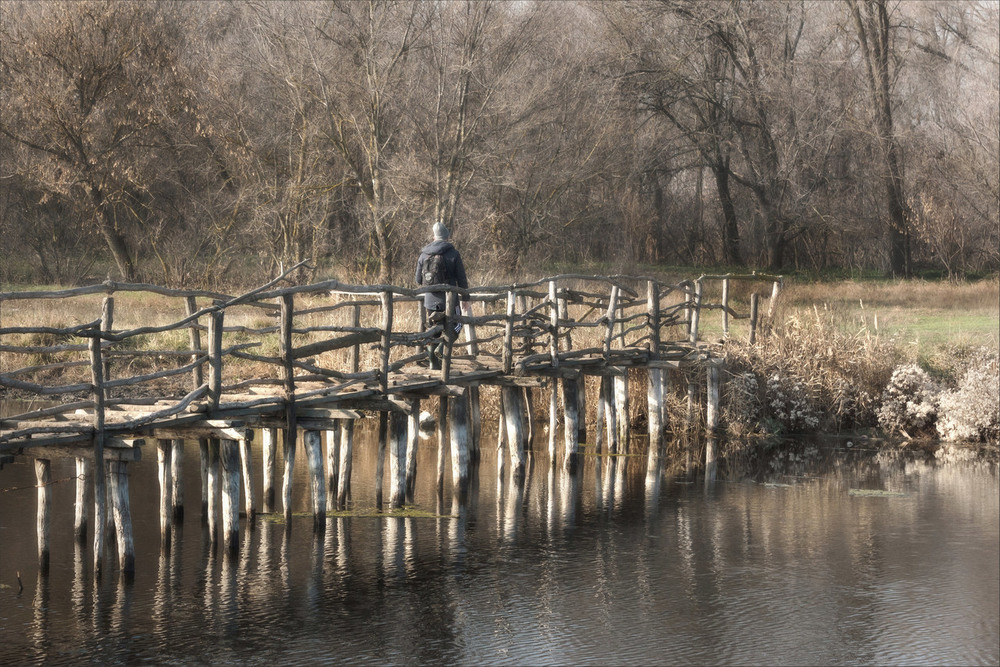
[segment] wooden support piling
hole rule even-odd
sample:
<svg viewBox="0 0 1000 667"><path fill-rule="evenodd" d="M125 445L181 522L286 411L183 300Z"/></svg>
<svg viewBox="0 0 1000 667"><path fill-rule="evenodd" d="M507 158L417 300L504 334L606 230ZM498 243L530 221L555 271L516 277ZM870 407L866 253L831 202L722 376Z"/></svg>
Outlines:
<svg viewBox="0 0 1000 667"><path fill-rule="evenodd" d="M389 501L391 509L398 509L404 505L406 492L406 454L409 425L409 414L395 411L389 415L389 424L390 430L388 442L389 468Z"/></svg>
<svg viewBox="0 0 1000 667"><path fill-rule="evenodd" d="M209 478L210 456L210 444L208 438L199 438L200 483L201 485L201 520L203 524L208 522L209 515L208 506L210 491Z"/></svg>
<svg viewBox="0 0 1000 667"><path fill-rule="evenodd" d="M94 429L94 493L95 504L94 525L94 569L97 577L102 573L106 525L108 517L107 510L108 485L103 453L105 437L105 408L104 371L101 350L101 338L93 335L88 342L89 346L94 403L93 423Z"/></svg>
<svg viewBox="0 0 1000 667"><path fill-rule="evenodd" d="M717 468L716 452L719 418L719 404L720 400L721 376L719 365L712 362L708 367L707 377L706 425L707 431L705 461L706 479L709 483L715 481Z"/></svg>
<svg viewBox="0 0 1000 667"><path fill-rule="evenodd" d="M628 385L628 369L623 367L618 370L617 374L613 376L615 409L618 434L618 452L623 453L628 453L630 448L630 411Z"/></svg>
<svg viewBox="0 0 1000 667"><path fill-rule="evenodd" d="M478 385L472 385L468 387L470 432L469 437L469 455L470 465L475 465L480 461L481 455L481 445L480 441L482 432L482 424L480 396L480 389Z"/></svg>
<svg viewBox="0 0 1000 667"><path fill-rule="evenodd" d="M108 463L110 473L109 478L113 499L112 506L118 550L120 572L127 579L133 577L135 572L135 558L132 523L129 500L129 492L127 462L117 460L113 460Z"/></svg>
<svg viewBox="0 0 1000 667"><path fill-rule="evenodd" d="M183 465L184 439L180 438L174 438L171 442L171 510L175 522L181 522L184 516Z"/></svg>
<svg viewBox="0 0 1000 667"><path fill-rule="evenodd" d="M341 435L341 428L342 420L335 420L332 429L327 432L326 445L327 505L327 511L332 511L336 509L338 494Z"/></svg>
<svg viewBox="0 0 1000 667"><path fill-rule="evenodd" d="M750 316L750 328L749 341L751 345L755 344L758 324L759 310L759 294L754 293L751 295Z"/></svg>
<svg viewBox="0 0 1000 667"><path fill-rule="evenodd" d="M270 513L274 512L275 494L276 457L277 451L277 429L272 427L262 429L263 502L263 512Z"/></svg>
<svg viewBox="0 0 1000 667"><path fill-rule="evenodd" d="M409 402L409 409L407 423L407 433L405 455L405 502L413 504L415 496L417 465L417 456L419 444L419 433L420 401L415 399Z"/></svg>
<svg viewBox="0 0 1000 667"><path fill-rule="evenodd" d="M503 412L506 424L506 430L509 453L512 465L512 473L515 478L522 479L525 473L526 457L526 434L524 426L525 415L524 417L523 393L522 388L517 386L504 386L502 390L503 396Z"/></svg>
<svg viewBox="0 0 1000 667"><path fill-rule="evenodd" d="M254 483L252 469L252 455L251 442L250 438L240 438L238 441L239 459L242 476L245 513L247 520L247 526L248 530L252 530L255 524L256 510L256 497L254 491Z"/></svg>
<svg viewBox="0 0 1000 667"><path fill-rule="evenodd" d="M648 469L655 468L660 456L662 447L664 404L663 397L663 369L649 368L647 384L647 405L649 440L648 451Z"/></svg>
<svg viewBox="0 0 1000 667"><path fill-rule="evenodd" d="M93 491L91 478L93 470L93 465L89 459L79 457L75 458L76 477L75 488L76 493L75 500L74 534L76 542L81 545L86 544L87 528L87 519Z"/></svg>
<svg viewBox="0 0 1000 667"><path fill-rule="evenodd" d="M354 420L346 420L341 426L341 440L339 474L337 505L338 509L345 509L351 494L351 482L354 430Z"/></svg>
<svg viewBox="0 0 1000 667"><path fill-rule="evenodd" d="M37 499L36 518L37 556L38 557L39 571L43 574L48 574L50 559L50 534L52 497L51 478L51 465L49 460L37 458L33 460L36 479Z"/></svg>
<svg viewBox="0 0 1000 667"><path fill-rule="evenodd" d="M550 461L550 465L556 465L557 449L556 445L558 426L559 384L557 379L553 378L549 388L549 397L548 448Z"/></svg>
<svg viewBox="0 0 1000 667"><path fill-rule="evenodd" d="M575 470L578 461L579 453L578 403L579 379L565 376L562 380L564 415L565 420L564 431L565 443L564 466L569 471Z"/></svg>
<svg viewBox="0 0 1000 667"><path fill-rule="evenodd" d="M208 441L206 462L207 472L206 498L207 502L207 525L210 544L214 546L220 537L218 528L220 507L219 493L221 488L220 473L220 440L211 437Z"/></svg>
<svg viewBox="0 0 1000 667"><path fill-rule="evenodd" d="M383 501L383 492L384 470L385 457L387 449L388 427L388 414L384 411L379 412L379 418L377 442L375 489L376 501L376 507L378 511L382 511Z"/></svg>
<svg viewBox="0 0 1000 667"><path fill-rule="evenodd" d="M161 550L170 551L170 536L173 515L172 500L172 469L171 439L157 439L157 457L159 492L160 503L159 508Z"/></svg>
<svg viewBox="0 0 1000 667"><path fill-rule="evenodd" d="M696 344L698 340L701 306L703 282L700 278L695 283L694 298L693 309L691 313L690 321L689 342L692 344Z"/></svg>
<svg viewBox="0 0 1000 667"><path fill-rule="evenodd" d="M307 458L308 474L312 512L313 516L314 530L319 530L325 527L326 493L322 448L322 432L310 429L304 431L304 446Z"/></svg>
<svg viewBox="0 0 1000 667"><path fill-rule="evenodd" d="M240 447L237 441L229 439L220 439L219 444L219 466L221 470L221 503L222 525L222 544L226 553L233 554L239 551L239 521L241 468L240 459Z"/></svg>
<svg viewBox="0 0 1000 667"><path fill-rule="evenodd" d="M445 462L448 445L447 434L448 406L449 398L443 395L439 396L438 411L436 425L436 437L438 446L437 453L437 487L439 495L443 492L443 486L445 470Z"/></svg>
<svg viewBox="0 0 1000 667"><path fill-rule="evenodd" d="M468 488L468 394L461 396L455 397L449 401L450 406L449 431L451 450L453 488L457 494L464 495Z"/></svg>

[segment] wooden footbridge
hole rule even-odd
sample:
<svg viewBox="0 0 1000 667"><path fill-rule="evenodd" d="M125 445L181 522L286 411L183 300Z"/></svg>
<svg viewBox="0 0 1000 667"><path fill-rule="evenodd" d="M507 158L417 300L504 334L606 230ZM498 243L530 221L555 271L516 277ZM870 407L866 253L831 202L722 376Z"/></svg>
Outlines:
<svg viewBox="0 0 1000 667"><path fill-rule="evenodd" d="M462 494L478 456L481 426L480 387L499 386L498 462L522 476L535 425L532 403L548 389L550 459L573 467L586 436L588 405L585 376L600 376L593 418L597 447L613 455L628 449L628 380L631 369L643 369L647 385L648 457L659 457L665 426L664 393L671 372L706 372L706 474L714 475L722 344L730 335L756 336L760 298L770 298L771 309L780 289L781 277L755 274L711 276L669 284L645 277L562 275L535 282L498 287L409 289L391 285L355 286L333 281L283 287L292 269L265 285L240 296L111 282L62 291L0 293L0 397L28 407L0 419L0 466L22 458L33 460L38 484L38 549L40 564L47 569L51 496L50 461L65 456L77 460L75 536L86 541L89 507L93 506L94 571L101 572L106 531L116 535L121 572L135 571L126 465L155 447L159 469L161 538L168 547L170 522L183 517L184 487L180 464L184 443L198 441L202 460L201 503L211 537L231 551L238 549L241 485L249 527L257 510L249 454L254 432L262 434L264 512L274 512L277 442L282 441L284 467L280 498L287 525L290 518L292 472L300 439L307 458L314 525L322 527L327 510L344 508L350 500L355 420L378 415L376 498L381 510L385 460L389 460L388 501L393 508L412 500L421 401L432 399L437 409L438 489L443 488L446 454L450 452L452 489ZM473 311L428 329L421 294L446 290L449 303L469 298ZM425 345L457 322L464 335L446 342L440 370L427 367ZM747 320L731 333L732 321ZM71 316L83 323L64 325Z"/></svg>

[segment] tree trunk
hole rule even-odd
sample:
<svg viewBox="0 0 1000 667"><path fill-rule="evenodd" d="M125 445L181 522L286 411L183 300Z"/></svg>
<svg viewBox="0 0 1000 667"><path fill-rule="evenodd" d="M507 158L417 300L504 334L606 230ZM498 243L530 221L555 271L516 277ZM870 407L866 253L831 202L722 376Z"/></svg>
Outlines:
<svg viewBox="0 0 1000 667"><path fill-rule="evenodd" d="M723 214L723 242L724 262L728 265L743 265L743 260L740 248L740 238L736 215L729 184L729 171L727 165L715 164L712 168L715 178L717 191Z"/></svg>
<svg viewBox="0 0 1000 667"><path fill-rule="evenodd" d="M130 250L124 237L120 232L108 211L108 207L102 191L99 187L94 186L89 189L94 207L95 217L101 232L116 263L123 280L130 282L136 282L136 271Z"/></svg>

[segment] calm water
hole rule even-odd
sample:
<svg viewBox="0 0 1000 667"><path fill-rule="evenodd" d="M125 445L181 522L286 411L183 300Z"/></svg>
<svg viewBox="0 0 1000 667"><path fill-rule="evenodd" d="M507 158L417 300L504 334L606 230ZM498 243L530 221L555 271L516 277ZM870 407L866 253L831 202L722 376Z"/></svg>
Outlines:
<svg viewBox="0 0 1000 667"><path fill-rule="evenodd" d="M523 487L497 481L494 455L486 451L469 503L461 507L434 494L435 451L424 441L417 506L445 518L329 518L324 533L313 533L311 516L295 516L291 529L262 517L252 532L241 526L243 543L235 560L210 553L199 516L197 446L186 447L187 519L174 533L170 553L160 552L155 454L132 466L130 480L137 558L135 583L123 584L114 569L95 584L88 548L78 549L72 541L72 482L55 483L50 574L39 576L35 552L33 468L8 464L0 475L0 664L599 664L997 664L1000 660L1000 491L996 463L940 462L896 455L811 449L801 462L780 464L753 480L705 483L649 474L642 456L611 460L591 457L573 478L537 456ZM373 505L373 455L360 452L354 471L356 505ZM51 478L64 481L75 473L69 462L56 462ZM299 479L295 511L307 512L306 484ZM859 497L852 489L881 490L897 495Z"/></svg>

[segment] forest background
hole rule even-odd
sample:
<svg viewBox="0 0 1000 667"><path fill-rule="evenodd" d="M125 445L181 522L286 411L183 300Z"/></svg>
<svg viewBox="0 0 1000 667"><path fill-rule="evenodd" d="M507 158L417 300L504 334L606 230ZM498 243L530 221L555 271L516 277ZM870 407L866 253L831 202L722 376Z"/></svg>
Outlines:
<svg viewBox="0 0 1000 667"><path fill-rule="evenodd" d="M858 275L980 277L1000 270L1000 3L970 1L562 1L335 2L102 0L71 2L2 0L0 15L0 283L78 284L107 277L177 286L228 288L260 284L283 268L308 259L297 278L410 283L415 256L437 219L452 229L476 284L585 264L632 273L645 265L715 266Z"/></svg>

